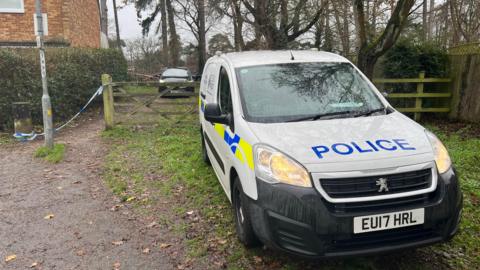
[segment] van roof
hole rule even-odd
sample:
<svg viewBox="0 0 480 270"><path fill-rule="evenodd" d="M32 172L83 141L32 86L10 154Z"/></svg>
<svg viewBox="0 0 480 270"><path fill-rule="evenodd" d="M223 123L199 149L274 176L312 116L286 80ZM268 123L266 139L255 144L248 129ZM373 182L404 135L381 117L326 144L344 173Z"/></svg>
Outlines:
<svg viewBox="0 0 480 270"><path fill-rule="evenodd" d="M275 64L309 62L349 62L347 59L339 55L327 52L302 50L285 50L283 51L251 51L227 53L220 56L224 58L232 64L234 68L239 67ZM293 54L295 60L291 60Z"/></svg>

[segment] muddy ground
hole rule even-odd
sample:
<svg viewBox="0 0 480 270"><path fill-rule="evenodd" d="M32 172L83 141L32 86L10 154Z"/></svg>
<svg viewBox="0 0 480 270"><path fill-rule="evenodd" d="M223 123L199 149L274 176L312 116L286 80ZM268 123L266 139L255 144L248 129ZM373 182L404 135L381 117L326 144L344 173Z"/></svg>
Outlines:
<svg viewBox="0 0 480 270"><path fill-rule="evenodd" d="M5 146L0 149L0 269L79 269L174 269L174 254L168 254L159 247L168 237L160 226L150 226L132 214L133 210L125 206L119 207L119 202L104 185L100 176L102 163L106 149L101 140L100 133L103 128L103 122L100 117L93 117L80 122L80 127L70 128L57 136L57 142L66 144L65 160L58 164L51 164L33 157L34 150L42 144L42 140ZM12 259L13 254L17 258L6 262L7 258Z"/></svg>

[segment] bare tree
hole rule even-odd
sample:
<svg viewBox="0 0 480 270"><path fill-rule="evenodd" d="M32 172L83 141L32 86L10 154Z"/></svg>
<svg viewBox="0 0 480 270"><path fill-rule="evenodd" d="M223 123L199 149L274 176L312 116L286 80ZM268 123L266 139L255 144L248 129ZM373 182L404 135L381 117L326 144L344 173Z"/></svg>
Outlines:
<svg viewBox="0 0 480 270"><path fill-rule="evenodd" d="M116 44L118 49L121 49L121 44L120 32L118 18L118 12L117 7L116 0L113 0L113 7L115 23L116 37Z"/></svg>
<svg viewBox="0 0 480 270"><path fill-rule="evenodd" d="M399 0L393 9L392 14L380 36L372 41L367 40L367 25L368 23L365 17L365 9L363 0L354 0L354 13L356 21L357 33L357 37L359 46L359 50L357 58L357 65L370 79L373 75L374 67L379 57L380 57L389 49L393 46L399 37L408 19L411 10L415 3L415 0Z"/></svg>
<svg viewBox="0 0 480 270"><path fill-rule="evenodd" d="M462 41L468 42L477 41L480 37L480 2L477 0L448 0L449 4L453 27L455 29L453 39L453 43L456 44Z"/></svg>
<svg viewBox="0 0 480 270"><path fill-rule="evenodd" d="M257 26L257 30L265 38L268 49L284 49L288 47L288 43L294 40L311 29L318 21L323 8L323 1L312 1L304 0L290 1L286 0L266 1L252 0L242 0L242 2L254 18L255 22L249 21L249 23ZM308 14L313 10L313 14Z"/></svg>
<svg viewBox="0 0 480 270"><path fill-rule="evenodd" d="M422 36L421 34L422 40L425 42L427 40L428 26L427 27L428 21L428 1L426 0L422 0Z"/></svg>
<svg viewBox="0 0 480 270"><path fill-rule="evenodd" d="M210 27L206 28L206 9L205 0L176 0L176 2L180 8L180 10L176 16L187 25L190 31L194 36L198 43L197 49L198 55L198 70L203 70L203 67L206 61L206 34Z"/></svg>
<svg viewBox="0 0 480 270"><path fill-rule="evenodd" d="M168 52L169 51L168 42L168 36L167 19L166 4L166 0L160 0L159 6L161 14L161 22L160 26L161 30L162 45L162 49L164 52ZM163 61L165 64L169 63L169 58L167 53L163 53Z"/></svg>
<svg viewBox="0 0 480 270"><path fill-rule="evenodd" d="M431 40L433 35L433 29L432 31L433 26L433 22L435 15L435 0L430 0L429 7L429 11L427 25L427 40Z"/></svg>
<svg viewBox="0 0 480 270"><path fill-rule="evenodd" d="M156 38L150 37L144 37L126 42L126 56L130 66L134 68L135 71L139 73L150 74L154 74L159 72L164 66L161 60L161 55L167 53L161 50L160 42Z"/></svg>
<svg viewBox="0 0 480 270"><path fill-rule="evenodd" d="M150 10L153 6L153 11L145 18L141 20L142 32L144 36L148 35L151 27L160 12L161 18L161 22L156 28L156 32L157 34L161 28L162 34L162 46L164 50L169 52L169 56L164 54L163 58L164 64L170 64L176 66L179 64L180 52L181 48L179 35L177 35L175 21L175 11L170 0L127 0L134 3L137 11L137 17L142 19L142 11Z"/></svg>
<svg viewBox="0 0 480 270"><path fill-rule="evenodd" d="M170 35L169 46L168 45L170 52L170 64L174 66L179 66L180 54L181 47L180 42L180 38L177 33L176 31L175 18L174 20L175 15L175 11L172 4L172 0L166 0L166 5L168 17L168 23Z"/></svg>
<svg viewBox="0 0 480 270"><path fill-rule="evenodd" d="M350 23L348 19L349 17L349 1L344 0L338 1L332 1L333 11L337 33L342 45L342 54L347 57L350 53L350 32L349 28Z"/></svg>
<svg viewBox="0 0 480 270"><path fill-rule="evenodd" d="M215 6L215 12L220 15L221 18L226 17L230 19L232 23L233 29L233 37L235 49L237 51L242 51L245 47L245 43L243 35L244 15L242 11L243 4L241 0L223 0L218 2Z"/></svg>

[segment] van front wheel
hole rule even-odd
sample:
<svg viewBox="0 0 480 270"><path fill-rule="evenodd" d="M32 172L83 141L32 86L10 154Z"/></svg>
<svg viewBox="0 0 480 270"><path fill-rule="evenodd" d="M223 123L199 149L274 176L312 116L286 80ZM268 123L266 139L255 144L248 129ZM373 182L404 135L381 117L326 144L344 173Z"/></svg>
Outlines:
<svg viewBox="0 0 480 270"><path fill-rule="evenodd" d="M248 200L243 192L240 181L237 176L234 182L232 193L232 199L233 209L237 235L240 241L247 247L252 247L259 246L260 242L256 236L253 229L249 213L248 204Z"/></svg>

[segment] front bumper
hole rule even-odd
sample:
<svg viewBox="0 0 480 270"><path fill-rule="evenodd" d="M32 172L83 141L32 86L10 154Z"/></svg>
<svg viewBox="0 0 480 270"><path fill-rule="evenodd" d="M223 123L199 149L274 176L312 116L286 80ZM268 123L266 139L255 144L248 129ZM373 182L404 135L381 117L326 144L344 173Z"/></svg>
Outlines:
<svg viewBox="0 0 480 270"><path fill-rule="evenodd" d="M436 191L429 194L407 198L371 202L335 204L327 202L314 188L304 188L281 184L269 184L257 179L258 200L251 200L249 209L255 233L266 245L295 254L310 257L328 257L361 255L385 252L414 247L419 247L449 240L454 236L458 229L462 205L462 197L455 171L452 169L439 176L439 182ZM353 234L353 217L400 211L416 208L425 208L425 223L421 225L381 231L358 234Z"/></svg>

